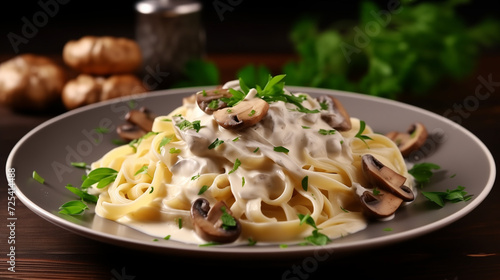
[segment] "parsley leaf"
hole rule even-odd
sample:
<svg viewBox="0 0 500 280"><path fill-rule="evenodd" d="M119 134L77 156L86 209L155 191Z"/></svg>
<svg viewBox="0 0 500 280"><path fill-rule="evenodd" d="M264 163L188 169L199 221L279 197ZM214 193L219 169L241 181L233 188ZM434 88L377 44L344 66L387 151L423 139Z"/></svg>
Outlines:
<svg viewBox="0 0 500 280"><path fill-rule="evenodd" d="M228 174L230 174L236 171L241 164L240 160L237 158L234 163L232 170L231 171L230 170Z"/></svg>
<svg viewBox="0 0 500 280"><path fill-rule="evenodd" d="M301 183L303 190L307 192L308 190L308 176L306 176L302 179Z"/></svg>
<svg viewBox="0 0 500 280"><path fill-rule="evenodd" d="M329 130L321 129L317 132L323 135L331 135L335 134L336 130Z"/></svg>
<svg viewBox="0 0 500 280"><path fill-rule="evenodd" d="M237 223L234 217L228 213L225 207L221 207L221 211L224 213L221 216L222 223L222 227L226 230L228 230L237 225Z"/></svg>
<svg viewBox="0 0 500 280"><path fill-rule="evenodd" d="M70 201L61 205L59 209L60 209L59 213L63 214L72 215L77 215L83 213L88 207L83 201L79 200L73 200L75 201Z"/></svg>
<svg viewBox="0 0 500 280"><path fill-rule="evenodd" d="M309 244L316 245L325 245L331 241L329 237L324 234L320 233L319 230L320 230L316 225L313 218L308 214L304 215L302 214L298 214L299 220L300 220L300 224L301 226L304 222L305 223L314 228L311 235L304 238Z"/></svg>
<svg viewBox="0 0 500 280"><path fill-rule="evenodd" d="M103 167L102 168L98 168L91 171L89 173L83 182L81 188L84 189L89 187L92 185L97 183L97 188L103 188L110 184L110 183L114 182L117 176L118 173L119 172L111 168Z"/></svg>
<svg viewBox="0 0 500 280"><path fill-rule="evenodd" d="M69 184L65 186L68 190L72 192L78 196L84 201L92 203L97 203L98 199L98 197L94 195L92 195L86 192L74 187Z"/></svg>
<svg viewBox="0 0 500 280"><path fill-rule="evenodd" d="M282 146L276 146L278 147L274 147L274 151L278 152L282 152L283 153L288 154L289 150L286 148Z"/></svg>
<svg viewBox="0 0 500 280"><path fill-rule="evenodd" d="M465 191L465 187L459 185L456 189L452 190L446 190L446 192L422 192L422 193L426 198L435 203L441 207L444 207L445 203L445 202L449 202L456 203L462 201L467 201L471 199L473 195L467 195L469 194Z"/></svg>
<svg viewBox="0 0 500 280"><path fill-rule="evenodd" d="M219 140L217 137L208 147L208 149L214 149L220 145L224 143L224 141L223 140Z"/></svg>
<svg viewBox="0 0 500 280"><path fill-rule="evenodd" d="M33 179L35 179L38 183L43 184L44 184L45 180L44 178L39 175L36 171L33 171L32 175Z"/></svg>
<svg viewBox="0 0 500 280"><path fill-rule="evenodd" d="M417 184L421 187L425 184L430 182L430 178L434 175L432 170L439 170L440 166L436 164L430 163L417 163L409 170L408 171L414 178Z"/></svg>
<svg viewBox="0 0 500 280"><path fill-rule="evenodd" d="M198 195L201 195L208 190L209 186L207 185L203 185L200 189L198 193Z"/></svg>
<svg viewBox="0 0 500 280"><path fill-rule="evenodd" d="M356 134L355 137L359 139L365 143L365 144L369 149L369 147L365 140L374 140L370 137L365 135L362 135L363 131L365 130L366 124L362 119L360 122L360 126L359 130Z"/></svg>
<svg viewBox="0 0 500 280"><path fill-rule="evenodd" d="M144 165L133 175L136 176L140 174L145 174L149 176L149 177L153 177L148 173L148 165Z"/></svg>

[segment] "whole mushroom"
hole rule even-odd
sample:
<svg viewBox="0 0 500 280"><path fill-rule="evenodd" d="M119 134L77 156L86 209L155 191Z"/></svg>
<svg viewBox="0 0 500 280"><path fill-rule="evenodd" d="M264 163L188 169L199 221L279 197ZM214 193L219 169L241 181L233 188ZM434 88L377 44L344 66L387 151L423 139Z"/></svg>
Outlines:
<svg viewBox="0 0 500 280"><path fill-rule="evenodd" d="M24 54L13 58L5 62L0 65L0 103L15 110L21 110L26 111L30 110L39 111L47 110L57 104L60 104L60 98L62 90L66 81L66 76L63 69L49 58L42 56L30 54Z"/></svg>

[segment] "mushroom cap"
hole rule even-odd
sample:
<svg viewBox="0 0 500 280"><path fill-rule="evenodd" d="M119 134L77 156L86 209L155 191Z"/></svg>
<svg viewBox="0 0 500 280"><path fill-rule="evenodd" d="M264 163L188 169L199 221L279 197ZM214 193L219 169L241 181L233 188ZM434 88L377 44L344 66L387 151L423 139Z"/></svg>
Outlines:
<svg viewBox="0 0 500 280"><path fill-rule="evenodd" d="M196 233L204 240L220 243L229 243L235 241L239 236L241 232L241 225L237 219L235 219L236 225L229 228L225 228L221 218L224 212L232 216L232 212L223 201L217 202L211 209L208 200L200 198L192 203L191 212L191 216Z"/></svg>
<svg viewBox="0 0 500 280"><path fill-rule="evenodd" d="M379 161L371 154L366 154L362 156L362 169L364 174L366 178L371 184L380 188L400 198L405 201L411 201L414 199L414 195L411 189L404 185L406 178L393 170L384 165Z"/></svg>
<svg viewBox="0 0 500 280"><path fill-rule="evenodd" d="M379 192L376 196L373 192L368 190L362 193L360 198L363 211L366 216L376 218L385 218L390 216L394 214L397 209L399 208L403 201L402 199L388 192L381 190Z"/></svg>
<svg viewBox="0 0 500 280"><path fill-rule="evenodd" d="M229 98L233 95L229 91L229 89L225 89L219 88L220 89L207 90L201 91L196 94L196 99L197 103L201 110L208 114L212 114L216 111L223 108L227 107L226 103L220 100L222 97ZM213 106L212 103L215 99L217 106Z"/></svg>
<svg viewBox="0 0 500 280"><path fill-rule="evenodd" d="M327 110L321 112L321 118L333 128L339 131L349 131L352 127L350 117L348 113L342 104L339 100L332 96L324 95L317 98L318 102L327 104Z"/></svg>
<svg viewBox="0 0 500 280"><path fill-rule="evenodd" d="M254 125L260 121L267 113L269 108L269 104L265 101L259 98L255 98L248 100L243 100L233 107L220 109L214 112L213 116L219 125L227 129L231 129L236 130L243 129Z"/></svg>
<svg viewBox="0 0 500 280"><path fill-rule="evenodd" d="M419 149L424 144L428 137L428 133L425 127L422 123L416 122L418 123L411 124L409 128L406 133L394 131L387 133L386 136L394 142L395 142L399 149L402 155L405 157L409 156L411 153Z"/></svg>

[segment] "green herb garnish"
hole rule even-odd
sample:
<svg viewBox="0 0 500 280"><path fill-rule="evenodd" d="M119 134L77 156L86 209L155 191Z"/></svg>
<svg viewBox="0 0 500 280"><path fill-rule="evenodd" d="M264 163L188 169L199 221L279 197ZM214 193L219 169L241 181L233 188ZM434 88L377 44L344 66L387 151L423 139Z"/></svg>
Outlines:
<svg viewBox="0 0 500 280"><path fill-rule="evenodd" d="M446 190L446 192L422 192L422 193L426 198L435 203L441 207L444 207L445 203L445 202L449 202L456 203L462 201L467 201L471 199L473 195L467 195L469 194L465 191L465 187L459 185L456 189L452 190Z"/></svg>
<svg viewBox="0 0 500 280"><path fill-rule="evenodd" d="M74 187L70 184L69 184L67 185L66 186L66 190L67 189L78 196L84 201L92 203L97 203L98 199L98 197L94 195L92 195L86 192Z"/></svg>
<svg viewBox="0 0 500 280"><path fill-rule="evenodd" d="M97 183L97 188L103 188L110 184L110 183L114 182L117 176L118 173L119 172L111 168L103 167L102 168L98 168L91 171L89 173L83 182L81 188L84 189L89 187L92 185Z"/></svg>
<svg viewBox="0 0 500 280"><path fill-rule="evenodd" d="M432 170L439 170L440 166L436 164L430 163L417 163L409 170L408 171L414 178L417 184L421 187L425 184L429 183L431 178L432 177L434 173Z"/></svg>
<svg viewBox="0 0 500 280"><path fill-rule="evenodd" d="M223 140L219 140L217 137L208 147L208 149L214 149L220 145L224 143L224 141Z"/></svg>
<svg viewBox="0 0 500 280"><path fill-rule="evenodd" d="M288 154L289 150L286 148L282 146L276 146L278 147L274 147L274 151L278 152L282 152L283 153Z"/></svg>
<svg viewBox="0 0 500 280"><path fill-rule="evenodd" d="M44 184L45 180L44 178L39 175L36 171L33 171L32 176L32 178L36 181L41 184Z"/></svg>
<svg viewBox="0 0 500 280"><path fill-rule="evenodd" d="M163 146L164 147L167 144L171 142L173 138L173 136L168 137L164 136L160 142L159 146L158 150L159 148L159 152Z"/></svg>
<svg viewBox="0 0 500 280"><path fill-rule="evenodd" d="M325 245L329 242L331 241L328 236L325 235L319 232L320 228L317 227L314 220L309 214L305 215L301 214L298 214L301 226L304 222L314 228L311 235L304 238L308 242L305 244L320 245Z"/></svg>
<svg viewBox="0 0 500 280"><path fill-rule="evenodd" d="M148 165L144 165L133 175L136 176L140 174L145 174L149 176L150 178L151 176L148 172Z"/></svg>
<svg viewBox="0 0 500 280"><path fill-rule="evenodd" d="M323 135L331 135L335 134L336 130L329 130L321 129L317 132Z"/></svg>
<svg viewBox="0 0 500 280"><path fill-rule="evenodd" d="M308 176L306 176L302 179L301 184L304 191L308 191Z"/></svg>
<svg viewBox="0 0 500 280"><path fill-rule="evenodd" d="M60 209L59 213L63 214L72 215L77 215L83 213L88 207L83 201L79 200L73 200L75 201L70 201L61 205L59 209Z"/></svg>
<svg viewBox="0 0 500 280"><path fill-rule="evenodd" d="M222 225L223 229L228 230L236 226L237 224L237 223L234 217L228 213L225 207L224 206L220 208L223 213L221 216Z"/></svg>
<svg viewBox="0 0 500 280"><path fill-rule="evenodd" d="M177 148L173 147L171 148L170 148L169 152L170 154L181 153L181 150Z"/></svg>
<svg viewBox="0 0 500 280"><path fill-rule="evenodd" d="M89 169L89 165L87 163L83 162L71 162L71 164L74 168L75 167L83 169Z"/></svg>
<svg viewBox="0 0 500 280"><path fill-rule="evenodd" d="M201 195L208 190L209 186L207 185L203 185L200 189L198 193L198 195Z"/></svg>
<svg viewBox="0 0 500 280"><path fill-rule="evenodd" d="M370 137L362 134L364 132L366 125L366 124L362 119L360 122L360 127L358 131L355 136L355 137L359 139L365 143L365 144L369 149L369 147L365 140L374 140Z"/></svg>
<svg viewBox="0 0 500 280"><path fill-rule="evenodd" d="M237 158L234 163L232 170L231 171L230 170L228 174L230 174L236 171L241 164L240 160Z"/></svg>

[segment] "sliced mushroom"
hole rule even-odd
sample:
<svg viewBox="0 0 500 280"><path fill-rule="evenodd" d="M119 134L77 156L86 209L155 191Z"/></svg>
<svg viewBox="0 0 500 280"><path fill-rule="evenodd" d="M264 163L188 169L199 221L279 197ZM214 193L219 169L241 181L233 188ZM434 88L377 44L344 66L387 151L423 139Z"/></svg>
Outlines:
<svg viewBox="0 0 500 280"><path fill-rule="evenodd" d="M241 232L241 225L238 220L233 217L235 224L234 226L225 226L222 219L223 215L226 213L232 216L232 212L223 201L217 202L211 209L208 200L199 197L192 205L191 210L191 216L196 233L204 240L220 243L229 243L235 241L239 236Z"/></svg>
<svg viewBox="0 0 500 280"><path fill-rule="evenodd" d="M269 104L265 101L259 98L254 98L249 100L244 100L232 107L220 109L214 112L213 115L218 124L227 129L232 129L234 130L246 128L256 124L267 114L269 108Z"/></svg>
<svg viewBox="0 0 500 280"><path fill-rule="evenodd" d="M399 208L403 201L402 199L395 196L388 192L381 190L380 189L376 195L371 191L366 190L361 196L361 204L363 208L364 212L368 217L379 218L385 218L391 216Z"/></svg>
<svg viewBox="0 0 500 280"><path fill-rule="evenodd" d="M220 100L222 97L229 98L232 96L228 89L219 88L219 89L208 90L199 92L196 95L196 99L197 103L201 110L208 114L212 114L216 111L223 108L227 107L226 103Z"/></svg>
<svg viewBox="0 0 500 280"><path fill-rule="evenodd" d="M153 114L147 109L144 107L142 107L138 110L132 110L130 111L126 114L125 119L129 122L134 124L138 126L143 130L147 132L152 131L152 129L154 118Z"/></svg>
<svg viewBox="0 0 500 280"><path fill-rule="evenodd" d="M394 142L395 142L401 152L401 154L405 157L409 156L412 152L418 150L425 142L428 136L427 130L423 124L417 122L411 125L406 133L393 131L385 135Z"/></svg>
<svg viewBox="0 0 500 280"><path fill-rule="evenodd" d="M317 98L318 102L322 103L327 105L327 110L321 112L321 118L328 124L333 128L339 131L346 131L350 130L352 126L349 114L347 112L341 102L337 99L331 96L324 95Z"/></svg>
<svg viewBox="0 0 500 280"><path fill-rule="evenodd" d="M372 185L384 190L400 198L405 201L411 201L414 199L414 195L411 189L404 185L406 178L393 170L385 166L372 155L371 154L367 154L362 156L362 169L364 174L367 179Z"/></svg>
<svg viewBox="0 0 500 280"><path fill-rule="evenodd" d="M119 136L123 139L127 141L131 141L132 140L137 139L145 135L147 132L142 129L136 125L134 124L129 123L125 123L117 127L117 132Z"/></svg>

